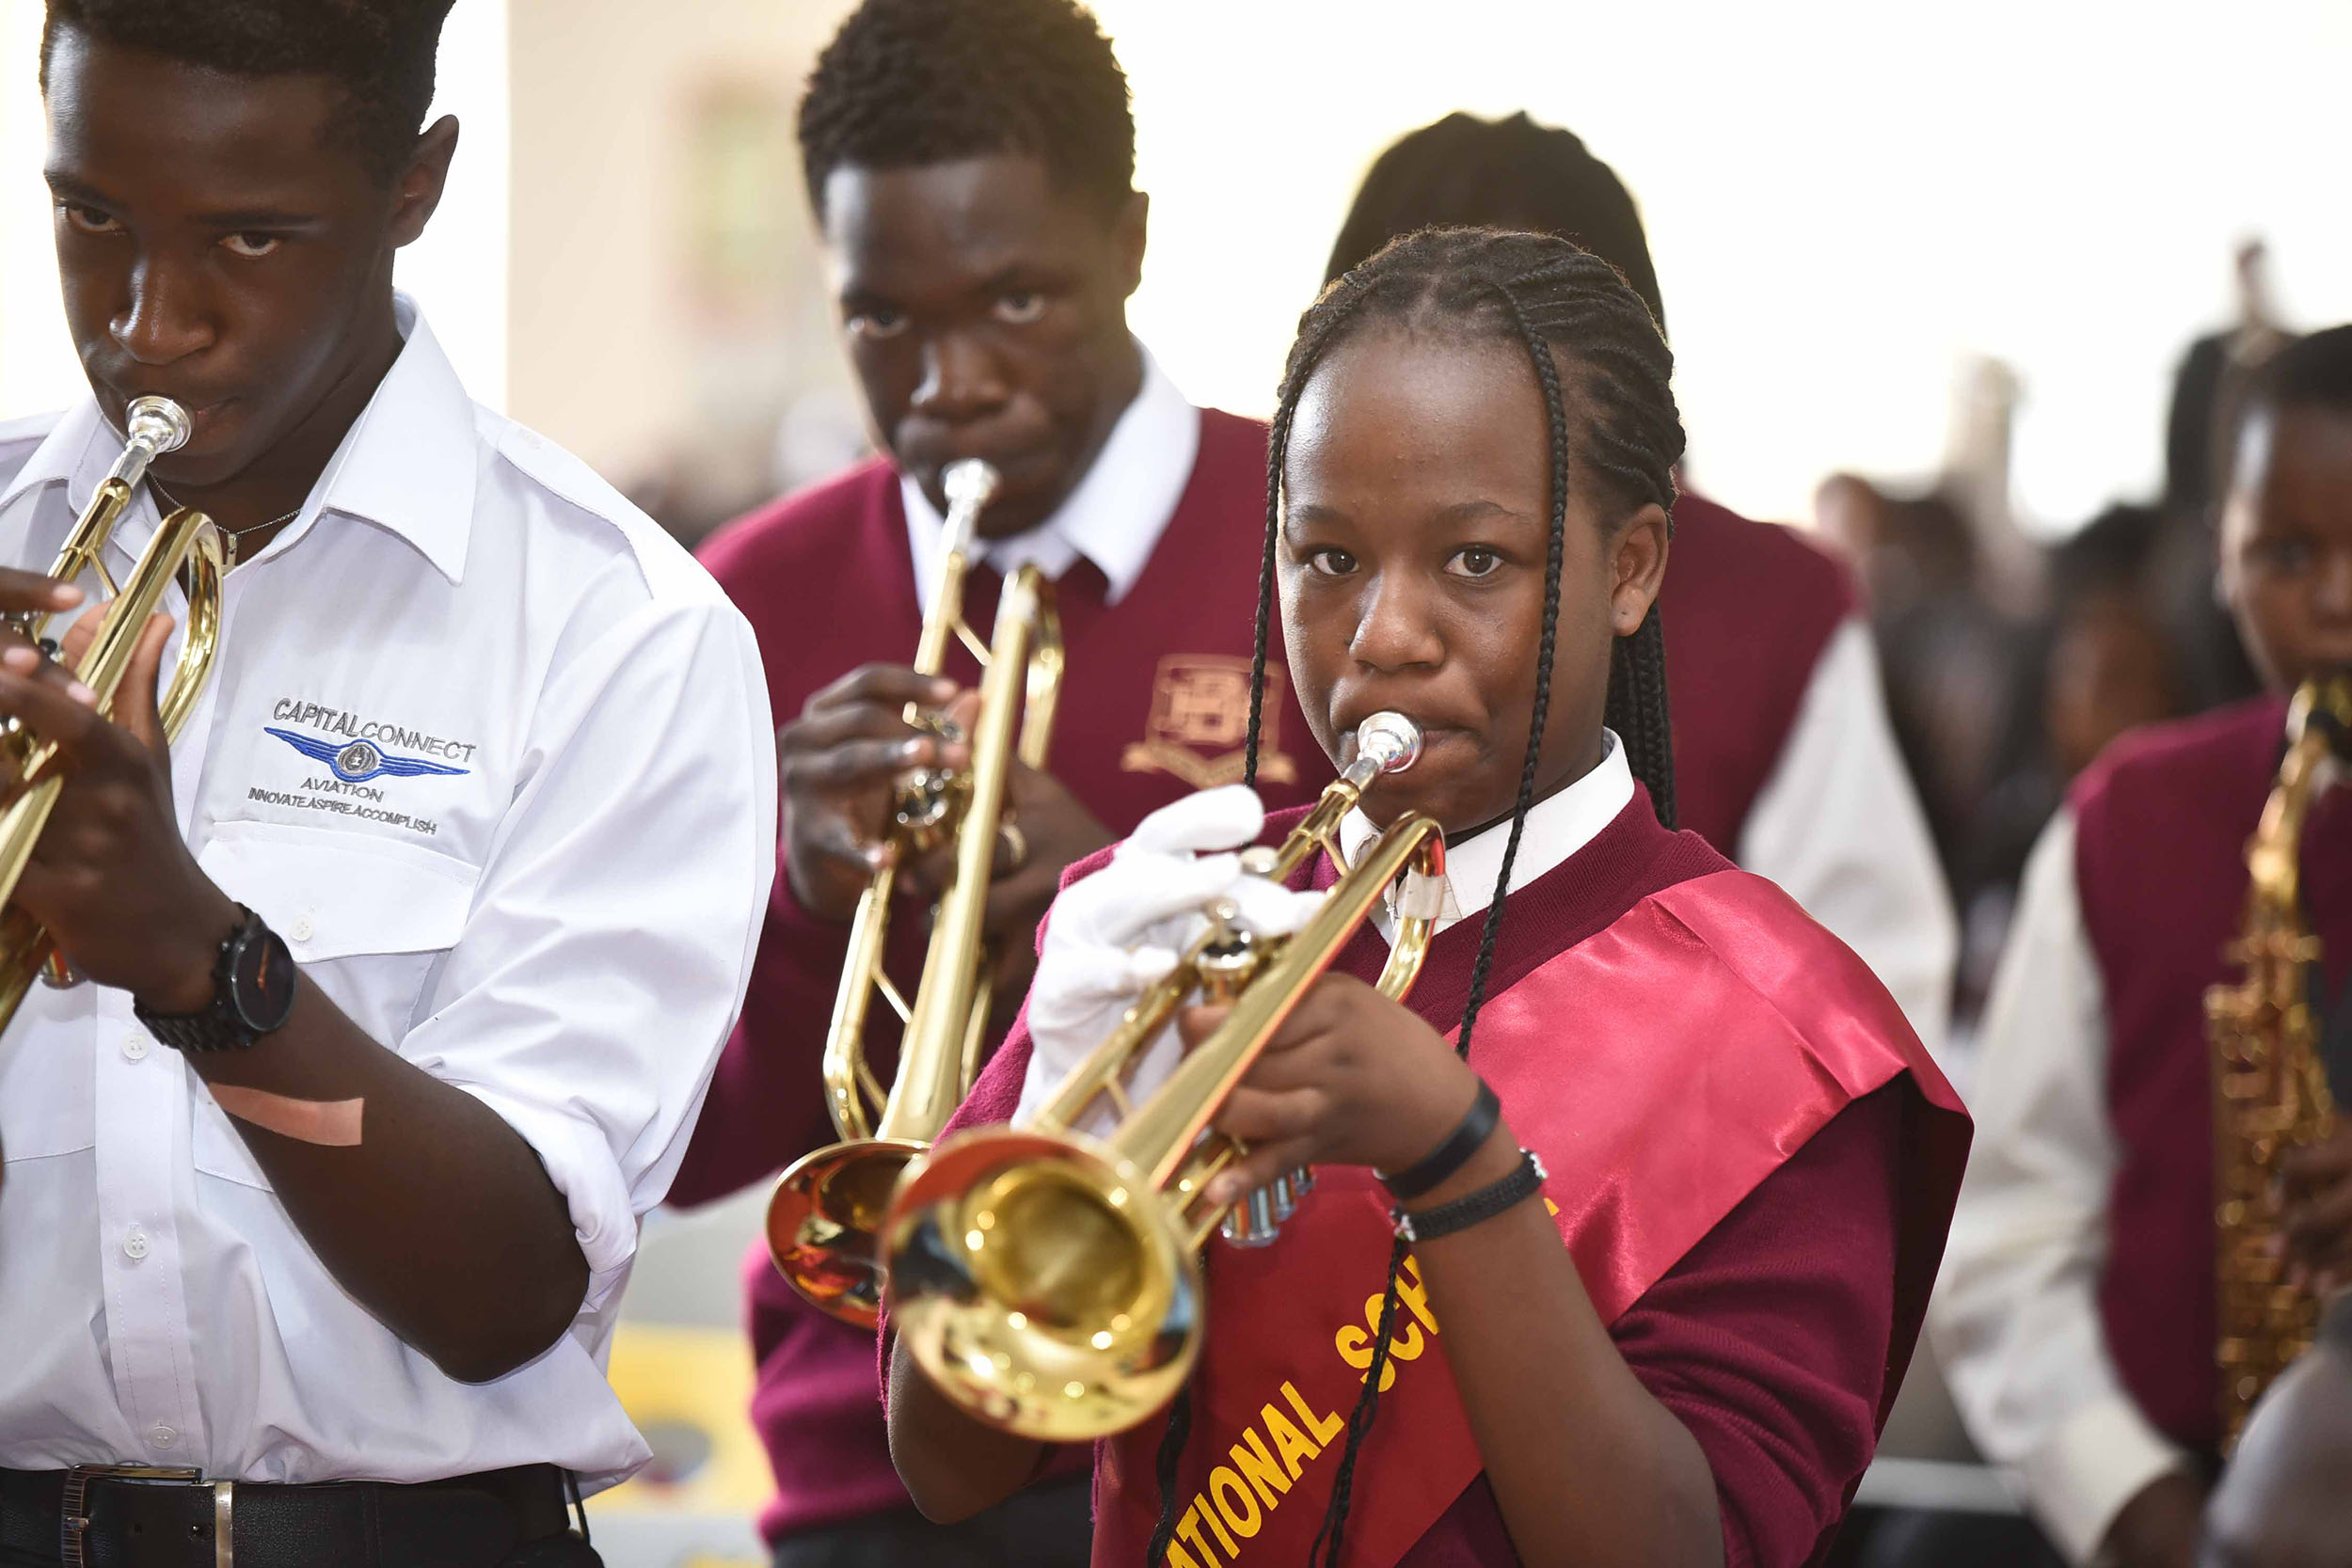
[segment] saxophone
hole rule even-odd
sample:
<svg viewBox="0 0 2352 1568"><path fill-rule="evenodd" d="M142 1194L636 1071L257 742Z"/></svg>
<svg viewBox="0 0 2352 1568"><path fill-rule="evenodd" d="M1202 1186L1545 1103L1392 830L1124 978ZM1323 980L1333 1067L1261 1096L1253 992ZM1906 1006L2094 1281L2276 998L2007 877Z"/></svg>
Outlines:
<svg viewBox="0 0 2352 1568"><path fill-rule="evenodd" d="M2279 1249L2283 1225L2272 1186L2289 1152L2326 1139L2334 1128L2334 1105L2319 1048L2321 1021L2310 999L2322 944L2308 927L2299 895L2299 852L2306 817L2328 758L2352 749L2352 676L2338 674L2306 680L2293 698L2287 717L2287 752L2247 852L2249 885L2240 935L2227 955L2245 968L2241 981L2211 987L2205 998L2216 1109L2217 1340L2224 1452L2233 1449L2250 1408L2268 1384L2312 1343L2319 1306L2309 1291L2289 1282Z"/></svg>

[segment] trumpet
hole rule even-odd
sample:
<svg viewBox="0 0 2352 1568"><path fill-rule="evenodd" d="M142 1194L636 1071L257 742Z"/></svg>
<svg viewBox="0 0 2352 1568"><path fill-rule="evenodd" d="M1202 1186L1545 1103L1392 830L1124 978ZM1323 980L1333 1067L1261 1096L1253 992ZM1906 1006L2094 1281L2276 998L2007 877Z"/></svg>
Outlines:
<svg viewBox="0 0 2352 1568"><path fill-rule="evenodd" d="M2311 1004L2311 978L2322 955L2300 898L2300 850L2305 819L2322 783L2322 764L2352 749L2352 678L2341 674L2305 681L2289 705L2288 749L2247 852L2249 889L2238 938L2228 952L2244 969L2238 982L2212 987L2205 998L2216 1114L2217 1335L2216 1354L2226 1453L2264 1389L2313 1342L2319 1305L2312 1293L2288 1279L2279 1253L2283 1227L2273 1188L2285 1157L2331 1134L2336 1110L2321 1052L2321 1022Z"/></svg>
<svg viewBox="0 0 2352 1568"><path fill-rule="evenodd" d="M1295 1006L1400 878L1407 878L1380 991L1400 1000L1417 977L1436 924L1433 890L1443 871L1443 836L1433 818L1406 813L1348 867L1336 842L1339 825L1375 777L1411 766L1422 749L1419 728L1398 714L1378 714L1359 727L1357 755L1279 847L1247 851L1245 866L1270 879L1288 879L1320 849L1343 869L1339 881L1295 936L1262 940L1236 927L1237 910L1212 907L1209 927L1024 1127L976 1129L942 1142L903 1177L884 1224L895 1329L930 1381L971 1415L1009 1432L1044 1441L1088 1441L1135 1426L1172 1399L1200 1354L1205 1291L1199 1252L1228 1214L1204 1201L1209 1180L1246 1150L1207 1124ZM1134 1066L1184 1003L1198 993L1231 1006L1226 1019L1138 1105L1124 1087ZM1101 1101L1120 1118L1107 1137L1092 1138L1076 1124Z"/></svg>
<svg viewBox="0 0 2352 1568"><path fill-rule="evenodd" d="M143 395L128 404L126 448L82 511L48 574L69 581L91 573L111 602L72 673L96 693L98 712L109 715L141 633L183 566L187 574L187 624L174 674L158 705L167 739L176 738L201 696L217 651L224 557L219 531L205 515L182 506L166 516L120 585L106 571L103 551L154 457L183 446L193 429L189 414L169 399ZM63 789L63 777L53 768L56 747L13 722L0 737L19 787L0 817L0 1031L11 1022L37 974L59 986L74 978L43 927L11 901ZM11 616L15 629L47 648L48 614Z"/></svg>
<svg viewBox="0 0 2352 1568"><path fill-rule="evenodd" d="M765 1224L774 1264L799 1294L837 1320L870 1327L877 1323L884 1282L875 1244L879 1225L900 1172L943 1129L977 1075L992 1003L993 956L981 931L1011 760L1035 768L1045 762L1063 665L1063 650L1050 587L1033 565L1020 568L1002 588L992 641L983 646L961 616L977 519L1000 483L988 463L968 460L950 466L944 476L949 500L945 554L913 667L924 675L941 673L950 636L961 639L984 668L968 770L919 769L899 782L889 833L904 858L955 841L953 879L935 908L926 959L911 1006L884 972L895 870L880 869L861 896L851 923L849 954L829 1025L821 1069L833 1121L841 1141L811 1152L787 1169L771 1196ZM869 1067L864 1040L869 1008L878 993L905 1023L896 1076L886 1097ZM953 726L910 708L907 721L954 738Z"/></svg>

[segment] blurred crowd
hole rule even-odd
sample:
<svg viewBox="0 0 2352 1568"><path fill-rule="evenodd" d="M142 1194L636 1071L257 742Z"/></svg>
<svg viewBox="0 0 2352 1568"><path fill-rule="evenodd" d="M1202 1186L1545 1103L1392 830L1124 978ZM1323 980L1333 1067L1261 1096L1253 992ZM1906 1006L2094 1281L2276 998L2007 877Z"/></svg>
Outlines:
<svg viewBox="0 0 2352 1568"><path fill-rule="evenodd" d="M1848 554L1865 585L1892 722L1924 807L1962 923L1962 955L1955 985L1953 1066L1965 1074L1968 1038L1999 957L2026 855L2072 779L2125 729L2209 709L2255 693L2260 685L2214 592L2216 446L2242 376L2286 340L2264 288L2265 247L2249 241L2236 257L2237 319L2185 347L2171 387L2161 494L2119 498L2048 546L2028 540L2010 510L2007 441L2021 388L2002 365L1979 362L1963 390L1944 473L1927 486L1905 487L1846 472L1828 477L1816 491L1814 523Z"/></svg>

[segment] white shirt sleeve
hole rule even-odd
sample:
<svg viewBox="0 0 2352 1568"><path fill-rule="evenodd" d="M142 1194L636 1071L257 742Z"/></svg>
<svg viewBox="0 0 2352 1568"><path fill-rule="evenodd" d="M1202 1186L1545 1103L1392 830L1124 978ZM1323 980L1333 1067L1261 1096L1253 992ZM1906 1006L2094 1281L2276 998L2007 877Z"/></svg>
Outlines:
<svg viewBox="0 0 2352 1568"><path fill-rule="evenodd" d="M2106 1210L2119 1158L2106 1108L2106 1024L2101 979L2085 933L2075 879L2075 822L2062 810L2035 847L2022 880L2020 906L1987 1003L1972 1101L1976 1136L1929 1317L1929 1331L1957 1406L1979 1449L2008 1471L2033 1513L2073 1562L2090 1561L2123 1502L2182 1458L2149 1423L2123 1389L2105 1339L2096 1293L2107 1248Z"/></svg>
<svg viewBox="0 0 2352 1568"><path fill-rule="evenodd" d="M642 1216L663 1198L741 1001L775 863L776 790L765 680L749 626L724 602L653 604L613 625L557 670L530 720L534 761L499 831L461 937L435 975L401 1051L411 1062L488 1103L532 1146L565 1200L592 1276L583 1310L594 1312L627 1276Z"/></svg>
<svg viewBox="0 0 2352 1568"><path fill-rule="evenodd" d="M1930 1053L1940 1053L1947 1029L1959 929L1922 808L1899 752L1884 705L1875 651L1867 625L1851 618L1838 627L1818 659L1794 724L1771 774L1750 808L1735 856L1741 867L1772 880L1862 958L1892 994Z"/></svg>

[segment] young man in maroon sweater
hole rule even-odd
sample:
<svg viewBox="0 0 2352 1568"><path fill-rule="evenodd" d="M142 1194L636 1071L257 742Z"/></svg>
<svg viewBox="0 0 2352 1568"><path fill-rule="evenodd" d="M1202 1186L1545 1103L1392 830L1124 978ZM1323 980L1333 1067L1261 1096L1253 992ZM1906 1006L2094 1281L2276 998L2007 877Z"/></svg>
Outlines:
<svg viewBox="0 0 2352 1568"><path fill-rule="evenodd" d="M1869 965L1931 1052L1942 1046L1959 933L1922 809L1896 748L1870 637L1850 572L1833 556L1789 528L1751 521L1684 488L1674 504L1673 563L1659 603L1673 651L1667 664L1679 826L1699 832L1723 855L1777 883ZM1491 121L1458 112L1399 138L1368 172L1332 248L1326 278L1337 278L1396 236L1430 226L1489 226L1555 234L1589 249L1619 270L1664 331L1661 299L1641 217L1624 182L1570 131L1538 124L1523 114Z"/></svg>
<svg viewBox="0 0 2352 1568"><path fill-rule="evenodd" d="M1132 189L1134 138L1124 77L1092 18L1067 0L866 0L820 57L800 111L805 172L876 440L887 455L737 522L704 546L703 559L755 625L782 732L785 850L741 1023L726 1049L672 1200L695 1204L733 1192L834 1139L818 1066L854 901L871 875L892 782L909 768L959 760L900 720L906 703L939 708L978 676L960 648L938 682L908 671L940 549L946 465L981 456L1004 477L977 526L986 562L967 589L966 616L986 636L1002 571L1034 562L1055 581L1069 659L1048 768L1016 768L988 926L1007 961L995 983L1002 1026L1027 987L1034 933L1065 865L1120 837L1150 809L1240 774L1264 501L1265 428L1186 403L1125 327L1145 246L1147 198ZM928 1566L1084 1562L1090 1539L1082 1452L1066 1485L1038 1487L990 1514L951 1528L922 1521L892 1468L876 1385L874 1336L818 1314L778 1277L762 1246L745 1264L758 1379L753 1415L770 1452L780 1493L762 1521L780 1565L924 1560ZM1307 800L1329 776L1285 690L1259 774L1273 805ZM910 990L919 961L919 908L941 870L937 858L905 869L893 974ZM884 1083L893 1069L897 1021L879 1008L867 1033Z"/></svg>
<svg viewBox="0 0 2352 1568"><path fill-rule="evenodd" d="M2215 1124L2203 994L2243 973L2226 952L2238 931L2248 887L2246 847L2271 792L2282 752L2287 693L2311 673L2352 668L2352 327L2336 327L2284 348L2256 377L2222 508L2221 592L2270 690L2238 705L2126 736L2082 775L2035 850L1988 1009L1974 1097L1979 1130L1930 1323L1956 1400L1980 1448L2019 1475L2027 1505L2071 1560L2169 1567L2190 1563L2222 1433L2216 1356ZM2332 788L2314 800L2301 839L2301 902L2318 940L2329 1054L2342 1055L2352 951L2352 807ZM2330 1141L2291 1161L2285 1176L2287 1263L2324 1296L2352 1280L2352 1121ZM2340 1096L2348 1085L2339 1060L2329 1065Z"/></svg>

